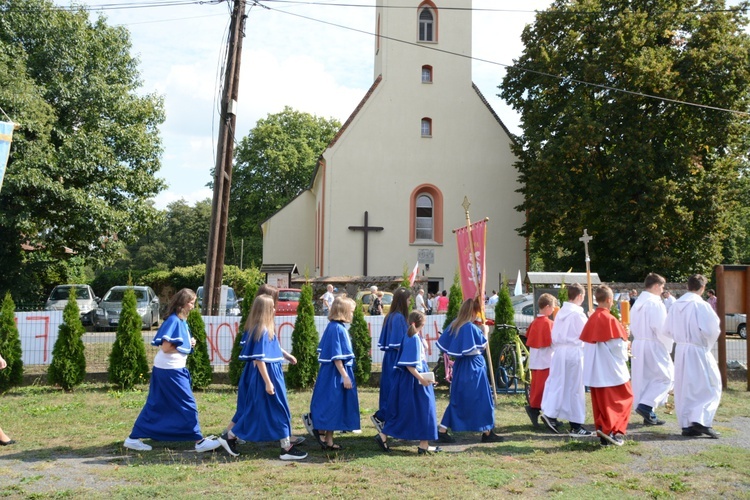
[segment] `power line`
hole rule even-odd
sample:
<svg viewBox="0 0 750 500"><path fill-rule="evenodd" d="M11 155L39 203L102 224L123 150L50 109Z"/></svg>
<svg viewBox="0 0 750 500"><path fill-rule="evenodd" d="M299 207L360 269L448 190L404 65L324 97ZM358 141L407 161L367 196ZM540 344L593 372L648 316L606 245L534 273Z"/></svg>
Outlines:
<svg viewBox="0 0 750 500"><path fill-rule="evenodd" d="M492 65L515 69L548 77L569 83L576 83L581 85L653 99L671 103L731 113L742 116L750 117L750 112L741 111L685 101L624 89L607 85L588 82L567 76L561 76L545 72L498 62L450 51L432 46L404 40L384 35L375 34L369 31L342 25L336 23L315 18L262 5L268 10L335 27L375 37L376 36L385 39L423 49L463 58ZM256 5L262 0L252 0Z"/></svg>

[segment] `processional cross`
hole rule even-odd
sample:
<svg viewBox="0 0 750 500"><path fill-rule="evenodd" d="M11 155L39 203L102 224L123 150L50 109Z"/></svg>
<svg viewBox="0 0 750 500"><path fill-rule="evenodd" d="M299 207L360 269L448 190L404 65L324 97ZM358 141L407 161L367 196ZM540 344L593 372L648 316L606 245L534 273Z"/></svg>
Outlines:
<svg viewBox="0 0 750 500"><path fill-rule="evenodd" d="M368 221L368 211L364 211L364 226L349 226L348 229L355 231L364 231L364 244L363 267L363 276L368 276L368 271L367 267L368 261L368 235L370 231L374 231L378 232L383 230L384 227L373 226L369 226Z"/></svg>
<svg viewBox="0 0 750 500"><path fill-rule="evenodd" d="M583 236L578 240L583 242L585 247L585 258L587 278L587 286L588 302L589 312L593 311L593 305L592 288L590 266L590 259L588 247L588 243L594 238L587 234L587 229L584 229Z"/></svg>

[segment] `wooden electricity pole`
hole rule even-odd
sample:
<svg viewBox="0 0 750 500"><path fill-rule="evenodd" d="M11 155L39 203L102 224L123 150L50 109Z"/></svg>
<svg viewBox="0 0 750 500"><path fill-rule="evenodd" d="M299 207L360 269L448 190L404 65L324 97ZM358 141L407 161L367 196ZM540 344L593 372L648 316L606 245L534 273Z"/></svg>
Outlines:
<svg viewBox="0 0 750 500"><path fill-rule="evenodd" d="M213 192L211 224L209 237L202 311L203 315L215 315L220 313L219 308L220 293L223 277L224 263L233 159L233 147L234 143L241 54L245 23L245 0L235 0L230 27L229 41L221 104L221 109Z"/></svg>

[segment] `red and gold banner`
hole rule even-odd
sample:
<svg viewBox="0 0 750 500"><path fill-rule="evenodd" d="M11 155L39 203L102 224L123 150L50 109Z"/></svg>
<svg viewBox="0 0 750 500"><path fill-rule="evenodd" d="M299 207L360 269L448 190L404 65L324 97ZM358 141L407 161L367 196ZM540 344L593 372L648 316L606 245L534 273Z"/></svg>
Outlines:
<svg viewBox="0 0 750 500"><path fill-rule="evenodd" d="M462 292L464 299L479 297L482 301L484 297L485 275L486 233L486 219L474 223L469 227L463 227L456 230L458 249L458 258Z"/></svg>

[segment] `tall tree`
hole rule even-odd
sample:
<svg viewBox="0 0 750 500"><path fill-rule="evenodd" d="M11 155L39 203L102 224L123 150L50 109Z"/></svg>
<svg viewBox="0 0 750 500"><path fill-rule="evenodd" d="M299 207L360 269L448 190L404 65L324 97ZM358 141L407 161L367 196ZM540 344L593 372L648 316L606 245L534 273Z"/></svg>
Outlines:
<svg viewBox="0 0 750 500"><path fill-rule="evenodd" d="M6 369L0 371L0 392L6 392L10 387L22 385L23 377L23 373L22 348L19 331L15 322L15 305L9 292L7 292L0 307L0 353L7 363Z"/></svg>
<svg viewBox="0 0 750 500"><path fill-rule="evenodd" d="M268 115L265 119L259 120L247 136L242 139L235 151L235 163L233 172L230 208L230 217L233 231L228 242L227 255L235 265L239 265L239 248L234 239L245 238L244 262L260 264L262 259L262 236L259 225L290 201L309 185L317 160L341 126L338 120L322 118L285 107L282 112Z"/></svg>
<svg viewBox="0 0 750 500"><path fill-rule="evenodd" d="M75 296L75 288L71 286L69 299L63 311L63 322L58 329L58 337L54 345L52 353L52 361L47 372L48 381L52 384L56 384L68 391L85 381L86 367L85 348L82 338L85 333L80 317L80 311Z"/></svg>
<svg viewBox="0 0 750 500"><path fill-rule="evenodd" d="M517 209L527 214L527 221L518 231L531 239L532 249L542 257L548 269L582 268L584 247L577 241L585 227L595 238L589 249L595 269L609 280L637 281L654 269L675 280L698 271L706 273L720 259L726 240L743 236L734 222L742 191L747 189L748 152L750 125L747 115L671 102L645 94L747 113L750 100L750 38L745 30L747 2L729 9L723 0L558 0L522 32L525 50L504 77L501 94L522 116L523 135L514 146L524 201Z"/></svg>
<svg viewBox="0 0 750 500"><path fill-rule="evenodd" d="M161 146L157 128L164 118L161 97L139 93L140 83L136 60L130 54L130 39L126 28L108 26L103 18L92 22L84 8L59 9L50 0L0 0L0 106L21 126L14 134L9 161L0 198L0 290L11 289L39 295L47 284L40 270L68 259L72 254L66 247L90 263L110 262L124 243L149 224L155 209L144 202L164 188L164 182L156 177L160 164ZM20 244L27 244L36 250L30 254L24 254Z"/></svg>

